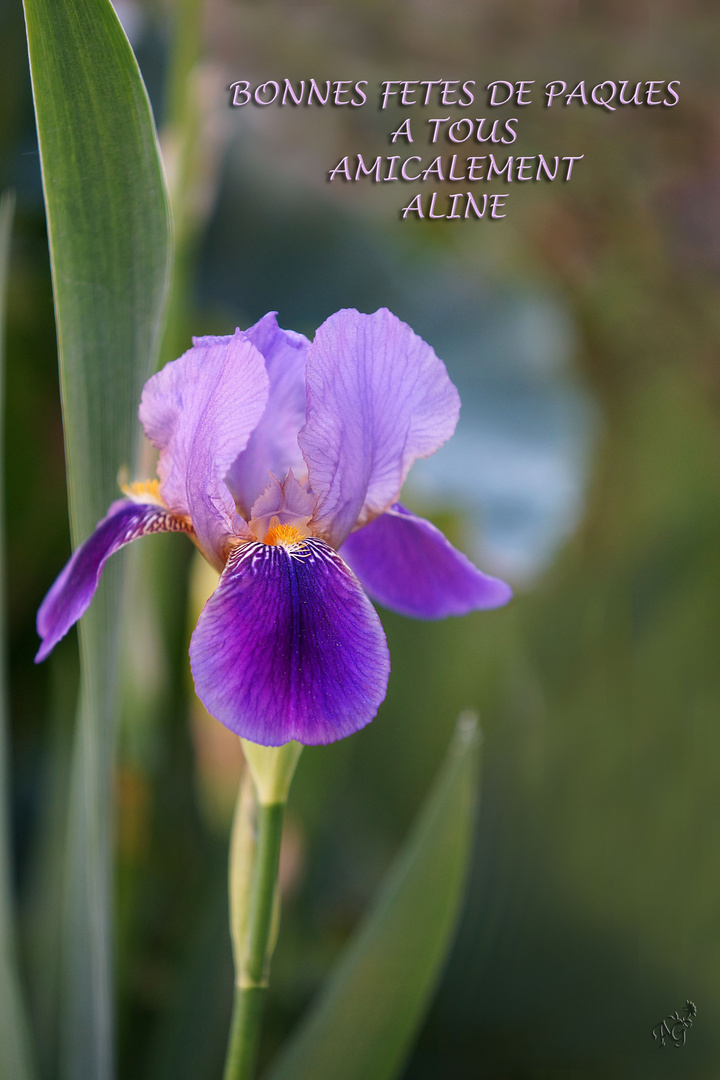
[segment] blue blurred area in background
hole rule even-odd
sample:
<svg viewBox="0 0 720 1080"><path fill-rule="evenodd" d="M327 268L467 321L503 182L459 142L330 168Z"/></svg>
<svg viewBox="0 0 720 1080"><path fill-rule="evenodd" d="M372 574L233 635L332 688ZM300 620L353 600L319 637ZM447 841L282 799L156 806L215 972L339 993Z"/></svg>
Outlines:
<svg viewBox="0 0 720 1080"><path fill-rule="evenodd" d="M369 311L388 306L429 342L446 363L464 404L456 436L430 460L415 465L404 495L425 513L457 512L466 522L465 548L491 572L507 575L514 583L528 583L547 567L579 522L599 412L573 364L578 343L572 315L561 295L529 281L494 281L486 267L481 244L460 261L447 247L429 254L415 234L410 245L395 221L359 221L356 215L320 201L318 187L300 203L292 184L275 200L252 182L253 169L240 156L252 154L252 142L239 138L229 148L229 160L203 254L200 290L205 306L232 312L239 297L246 321L277 308L281 323L309 333L334 310L347 305ZM252 260L237 254L250 248Z"/></svg>

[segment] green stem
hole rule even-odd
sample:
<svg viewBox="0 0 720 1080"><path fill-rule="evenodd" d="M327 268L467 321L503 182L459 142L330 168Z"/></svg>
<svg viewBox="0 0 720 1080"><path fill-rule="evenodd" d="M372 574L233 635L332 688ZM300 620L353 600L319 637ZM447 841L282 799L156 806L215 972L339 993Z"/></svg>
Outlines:
<svg viewBox="0 0 720 1080"><path fill-rule="evenodd" d="M9 722L5 610L6 588L4 514L4 471L0 469L0 1075L25 1080L33 1074L28 1037L27 1024L17 959L12 892L12 875L10 843L9 754ZM6 293L15 202L14 193L4 192L0 197L0 448L4 438L5 366L4 362Z"/></svg>
<svg viewBox="0 0 720 1080"><path fill-rule="evenodd" d="M260 1024L268 983L270 945L281 842L284 802L257 806L257 839L250 886L250 898L246 941L237 971L232 1023L224 1076L224 1080L251 1080L254 1073L257 1056Z"/></svg>
<svg viewBox="0 0 720 1080"><path fill-rule="evenodd" d="M188 75L201 56L203 5L203 0L180 0L176 7L176 14L166 88L166 103L164 125L180 129L184 126L188 104Z"/></svg>
<svg viewBox="0 0 720 1080"><path fill-rule="evenodd" d="M165 94L166 104L161 132L174 225L174 253L164 330L159 361L163 364L181 354L189 342L192 311L190 302L195 258L201 223L193 206L193 193L198 181L201 156L201 118L193 72L200 60L202 52L204 0L180 0L177 4Z"/></svg>

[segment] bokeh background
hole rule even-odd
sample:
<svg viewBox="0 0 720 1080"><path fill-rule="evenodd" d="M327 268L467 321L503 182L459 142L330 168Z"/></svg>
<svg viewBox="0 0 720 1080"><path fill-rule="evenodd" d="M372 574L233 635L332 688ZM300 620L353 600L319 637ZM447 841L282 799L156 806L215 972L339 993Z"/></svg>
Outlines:
<svg viewBox="0 0 720 1080"><path fill-rule="evenodd" d="M713 0L599 1L588 12L569 0L540 3L345 0L341 3L209 0L196 33L200 63L182 89L167 86L176 5L125 1L116 5L138 56L161 130L180 92L195 104L199 133L183 233L172 356L186 347L191 333L224 333L277 309L281 325L307 333L340 306L389 307L435 347L461 391L464 412L454 441L414 472L404 496L487 569L513 581L517 597L506 610L438 623L413 622L381 611L394 662L389 693L374 724L345 743L304 752L292 793L282 869L285 903L263 1049L267 1060L300 1016L379 884L434 774L461 708L478 709L484 732L481 805L467 899L455 946L405 1079L716 1076L720 1058L720 609L719 396L720 152L718 59L720 16ZM119 1054L121 1078L212 1080L222 1073L232 982L225 879L228 833L240 764L237 741L202 712L193 694L184 653L205 581L182 537L154 537L150 556L162 603L136 611L129 642L117 788ZM73 634L42 668L34 668L34 611L69 553L56 349L41 186L20 3L4 0L0 9L0 184L18 195L10 284L5 435L14 844L23 965L44 1078L51 1078L58 1013L57 954L63 826L77 678L77 649ZM497 116L520 115L519 140L507 153L586 154L571 183L513 185L504 222L402 222L397 211L420 186L326 183L326 174L345 153L390 154L388 136L408 110L228 108L231 81L284 79L432 78L585 81L680 79L680 104L673 108L498 108ZM658 1050L650 1030L691 998L699 1011L684 1048ZM163 148L172 175L174 147L166 129Z"/></svg>

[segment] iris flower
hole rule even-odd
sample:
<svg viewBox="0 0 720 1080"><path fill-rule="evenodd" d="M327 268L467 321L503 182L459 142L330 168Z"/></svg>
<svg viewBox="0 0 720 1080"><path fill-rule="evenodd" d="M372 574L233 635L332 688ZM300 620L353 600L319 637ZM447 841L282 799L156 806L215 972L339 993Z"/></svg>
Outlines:
<svg viewBox="0 0 720 1080"><path fill-rule="evenodd" d="M230 729L253 742L268 745L329 743L362 728L372 719L385 696L390 664L384 631L368 596L403 615L433 619L505 604L512 593L506 584L481 572L432 525L396 502L413 460L430 455L454 433L460 406L458 393L431 347L389 311L382 309L370 315L344 309L325 320L312 343L301 334L279 328L274 312L232 336L195 338L191 349L147 381L138 413L146 435L159 452L158 479L130 485L63 570L39 609L37 624L42 643L36 659L43 660L89 606L107 558L129 542L150 533L185 532L220 574L217 588L204 607L191 640L190 657L196 691L209 712Z"/></svg>

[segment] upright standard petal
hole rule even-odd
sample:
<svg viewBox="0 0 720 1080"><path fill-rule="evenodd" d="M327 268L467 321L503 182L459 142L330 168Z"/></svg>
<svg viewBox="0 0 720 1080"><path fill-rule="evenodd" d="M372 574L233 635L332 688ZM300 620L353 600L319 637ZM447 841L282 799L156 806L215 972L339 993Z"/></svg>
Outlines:
<svg viewBox="0 0 720 1080"><path fill-rule="evenodd" d="M75 552L44 599L37 616L37 631L43 640L35 660L41 662L87 609L99 582L103 567L108 558L126 544L143 536L159 532L175 531L192 532L190 525L159 505L120 500L112 505L108 514L99 524L93 534Z"/></svg>
<svg viewBox="0 0 720 1080"><path fill-rule="evenodd" d="M391 510L349 536L342 548L342 554L372 598L383 605L404 615L426 619L438 619L453 615L463 615L473 610L495 608L508 602L513 592L507 584L478 570L465 555L458 551L432 523L411 513L398 503Z"/></svg>
<svg viewBox="0 0 720 1080"><path fill-rule="evenodd" d="M307 422L298 440L308 466L311 489L319 501L312 528L337 548L357 523L363 525L386 510L396 498L414 459L429 456L454 433L461 402L444 366L431 347L385 308L369 316L350 309L338 312L321 325L308 352L306 368L307 400Z"/></svg>
<svg viewBox="0 0 720 1080"><path fill-rule="evenodd" d="M216 590L202 612L191 642L190 657L196 691L210 713L232 730L251 741L266 745L280 745L293 739L307 745L328 743L353 733L371 721L385 696L389 672L389 655L380 620L352 572L324 541L308 538L290 546L251 543L240 546L231 554Z"/></svg>
<svg viewBox="0 0 720 1080"><path fill-rule="evenodd" d="M146 383L140 407L140 418L148 438L160 451L158 470L162 495L170 510L189 516L203 552L219 570L223 564L223 544L228 535L238 532L239 525L233 499L225 483L225 478L232 464L245 447L264 410L268 393L268 379L262 355L238 330L234 336L223 338L202 338L178 360L169 363Z"/></svg>
<svg viewBox="0 0 720 1080"><path fill-rule="evenodd" d="M256 538L264 540L271 521L275 518L275 524L288 524L301 529L303 535L307 535L308 531L306 527L311 519L315 504L315 499L295 478L291 469L282 483L272 473L264 491L253 504L251 512L250 529Z"/></svg>
<svg viewBox="0 0 720 1080"><path fill-rule="evenodd" d="M297 436L305 421L305 358L310 343L304 335L278 327L276 312L270 312L244 334L263 355L269 380L269 395L262 418L252 434L246 448L232 465L226 481L243 516L249 518L252 505L268 484L268 471L282 478L291 468L299 479L307 470L297 443Z"/></svg>

